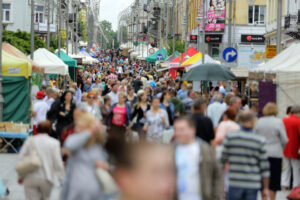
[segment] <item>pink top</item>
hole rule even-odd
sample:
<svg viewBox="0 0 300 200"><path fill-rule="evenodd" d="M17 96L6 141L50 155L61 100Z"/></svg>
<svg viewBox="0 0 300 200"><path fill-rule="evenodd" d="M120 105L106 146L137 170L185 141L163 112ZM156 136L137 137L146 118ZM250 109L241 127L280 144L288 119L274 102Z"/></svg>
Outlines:
<svg viewBox="0 0 300 200"><path fill-rule="evenodd" d="M237 131L241 128L239 126L236 122L230 121L222 121L219 125L217 129L216 136L215 135L215 140L216 144L221 144L223 140L226 136L228 132L232 132Z"/></svg>
<svg viewBox="0 0 300 200"><path fill-rule="evenodd" d="M113 110L112 124L119 126L121 126L125 125L126 121L126 107L122 107L116 106L115 107Z"/></svg>

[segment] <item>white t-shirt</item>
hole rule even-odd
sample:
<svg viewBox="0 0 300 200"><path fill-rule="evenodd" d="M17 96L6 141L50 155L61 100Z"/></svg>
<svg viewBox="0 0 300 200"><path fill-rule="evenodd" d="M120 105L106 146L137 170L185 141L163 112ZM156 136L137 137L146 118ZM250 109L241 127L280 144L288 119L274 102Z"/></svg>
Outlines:
<svg viewBox="0 0 300 200"><path fill-rule="evenodd" d="M107 95L111 98L111 105L113 105L117 103L118 103L118 93L111 92Z"/></svg>
<svg viewBox="0 0 300 200"><path fill-rule="evenodd" d="M199 145L196 141L195 143L188 145L178 145L176 149L176 164L178 171L177 184L179 200L201 200L200 181L200 167L199 163L200 155L200 147Z"/></svg>
<svg viewBox="0 0 300 200"><path fill-rule="evenodd" d="M36 116L33 119L33 125L38 125L38 123L46 120L46 117L48 109L48 105L45 101L41 100L37 100L33 105L33 112L36 112Z"/></svg>
<svg viewBox="0 0 300 200"><path fill-rule="evenodd" d="M52 98L48 99L47 95L44 99L44 100L47 104L48 105L48 109L49 111L51 107L55 100Z"/></svg>

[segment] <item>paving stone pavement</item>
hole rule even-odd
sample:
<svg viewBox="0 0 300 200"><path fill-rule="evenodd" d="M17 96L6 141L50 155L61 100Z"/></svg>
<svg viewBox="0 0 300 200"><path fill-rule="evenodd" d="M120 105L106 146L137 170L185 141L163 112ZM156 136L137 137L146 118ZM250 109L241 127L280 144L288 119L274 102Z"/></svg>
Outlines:
<svg viewBox="0 0 300 200"><path fill-rule="evenodd" d="M9 197L4 200L23 200L25 199L23 186L18 184L17 181L17 175L14 169L18 155L16 154L0 154L0 177L3 181L5 185L5 186L9 187L10 193ZM51 200L59 200L59 195L60 189L57 185L52 191ZM287 191L283 192L279 192L277 196L276 200L286 200L286 197L288 193Z"/></svg>

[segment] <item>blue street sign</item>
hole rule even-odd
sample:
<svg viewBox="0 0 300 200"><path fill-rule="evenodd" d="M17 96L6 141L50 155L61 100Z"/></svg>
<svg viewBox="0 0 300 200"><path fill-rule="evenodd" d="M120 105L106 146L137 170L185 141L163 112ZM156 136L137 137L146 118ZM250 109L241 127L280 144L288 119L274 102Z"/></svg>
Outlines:
<svg viewBox="0 0 300 200"><path fill-rule="evenodd" d="M224 49L223 54L223 59L227 62L234 62L237 58L238 54L236 49L232 47L227 47L229 48Z"/></svg>
<svg viewBox="0 0 300 200"><path fill-rule="evenodd" d="M162 61L163 59L163 55L161 54L157 54L156 60L158 61Z"/></svg>

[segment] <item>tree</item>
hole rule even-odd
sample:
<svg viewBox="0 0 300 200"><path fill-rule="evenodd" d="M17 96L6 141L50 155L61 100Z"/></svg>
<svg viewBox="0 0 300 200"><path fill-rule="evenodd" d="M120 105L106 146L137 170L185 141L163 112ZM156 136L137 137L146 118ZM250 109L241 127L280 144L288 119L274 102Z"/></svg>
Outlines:
<svg viewBox="0 0 300 200"><path fill-rule="evenodd" d="M30 33L23 31L18 30L17 32L10 31L4 30L3 33L3 42L6 42L12 45L24 53L24 54L29 55L30 53ZM34 48L35 50L39 48L45 48L46 46L45 42L40 38L36 35L34 37Z"/></svg>
<svg viewBox="0 0 300 200"><path fill-rule="evenodd" d="M101 21L100 25L105 35L109 41L108 46L110 48L115 48L119 47L119 44L117 38L117 32L113 30L112 31L112 26L111 22L107 21L108 20L105 20ZM113 39L114 41L114 47L112 47Z"/></svg>
<svg viewBox="0 0 300 200"><path fill-rule="evenodd" d="M82 41L86 42L87 40L87 29L86 20L84 20L84 15L81 11L79 14L79 21L80 29L82 40Z"/></svg>
<svg viewBox="0 0 300 200"><path fill-rule="evenodd" d="M178 51L180 53L184 53L185 49L185 43L184 41L180 41L176 40L175 43L175 51ZM173 40L170 40L167 48L168 52L168 55L172 55L173 53Z"/></svg>
<svg viewBox="0 0 300 200"><path fill-rule="evenodd" d="M119 31L121 31L120 35L121 34L120 38L121 37L122 38L122 42L125 43L127 43L128 39L127 27L126 26L122 26Z"/></svg>

